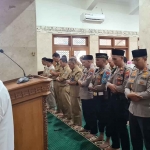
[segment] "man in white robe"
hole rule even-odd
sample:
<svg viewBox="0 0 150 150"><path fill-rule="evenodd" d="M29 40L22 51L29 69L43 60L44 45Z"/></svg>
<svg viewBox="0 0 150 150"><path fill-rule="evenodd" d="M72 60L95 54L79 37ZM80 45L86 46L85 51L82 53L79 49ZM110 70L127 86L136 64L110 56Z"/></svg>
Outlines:
<svg viewBox="0 0 150 150"><path fill-rule="evenodd" d="M14 127L13 123L12 106L11 101L8 91L2 82L1 80L0 82L0 150L14 150Z"/></svg>

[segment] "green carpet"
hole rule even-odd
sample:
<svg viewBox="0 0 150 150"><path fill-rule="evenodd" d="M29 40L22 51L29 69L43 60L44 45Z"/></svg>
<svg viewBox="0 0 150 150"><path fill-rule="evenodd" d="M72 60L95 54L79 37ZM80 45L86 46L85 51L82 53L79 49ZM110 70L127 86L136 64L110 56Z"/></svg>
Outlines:
<svg viewBox="0 0 150 150"><path fill-rule="evenodd" d="M48 122L48 150L100 150L100 149L90 142L83 137L75 131L73 130L60 120L50 113L47 114ZM129 126L127 126L127 127L129 131ZM130 149L132 150L132 144ZM84 120L82 120L83 122L84 125ZM146 150L144 147L143 150Z"/></svg>
<svg viewBox="0 0 150 150"><path fill-rule="evenodd" d="M48 113L48 150L100 150L100 149L90 142L83 137L79 134L73 130L61 121L54 116L52 114Z"/></svg>

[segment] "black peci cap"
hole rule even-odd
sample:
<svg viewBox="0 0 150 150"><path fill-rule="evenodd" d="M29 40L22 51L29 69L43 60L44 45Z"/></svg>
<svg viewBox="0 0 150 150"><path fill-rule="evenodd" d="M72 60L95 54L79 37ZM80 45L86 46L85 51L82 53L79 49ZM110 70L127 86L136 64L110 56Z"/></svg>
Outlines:
<svg viewBox="0 0 150 150"><path fill-rule="evenodd" d="M82 60L93 60L93 56L91 55L84 55Z"/></svg>
<svg viewBox="0 0 150 150"><path fill-rule="evenodd" d="M107 53L96 53L96 58L103 58L108 59L108 57Z"/></svg>
<svg viewBox="0 0 150 150"><path fill-rule="evenodd" d="M132 53L133 58L142 57L147 56L147 50L145 49L140 49L136 50L133 50Z"/></svg>
<svg viewBox="0 0 150 150"><path fill-rule="evenodd" d="M112 49L112 55L124 56L125 51L120 49Z"/></svg>

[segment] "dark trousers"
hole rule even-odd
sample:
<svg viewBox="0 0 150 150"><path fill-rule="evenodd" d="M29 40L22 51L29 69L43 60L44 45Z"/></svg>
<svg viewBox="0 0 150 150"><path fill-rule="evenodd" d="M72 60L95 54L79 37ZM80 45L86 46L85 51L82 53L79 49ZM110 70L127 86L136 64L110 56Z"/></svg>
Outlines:
<svg viewBox="0 0 150 150"><path fill-rule="evenodd" d="M143 150L143 141L144 141L146 149L146 150L150 150L150 118L139 117L135 116L130 113L129 118L130 126L131 140L133 148L133 150Z"/></svg>
<svg viewBox="0 0 150 150"><path fill-rule="evenodd" d="M111 134L112 141L112 148L118 149L119 147L120 149L120 145L121 143L122 150L130 150L129 137L129 136L126 124L127 124L127 121L123 119L119 118L121 119L118 119L111 124L112 132L111 131L112 135Z"/></svg>
<svg viewBox="0 0 150 150"><path fill-rule="evenodd" d="M109 137L110 137L110 131L108 127L108 123L109 111L109 101L107 98L107 100L103 98L105 97L101 96L94 96L94 98L93 98L96 102L96 113L98 124L98 128L100 133L104 133L105 130L106 132L106 136Z"/></svg>
<svg viewBox="0 0 150 150"><path fill-rule="evenodd" d="M86 99L88 100L82 99L81 98L82 105L82 109L84 118L86 125L85 123L84 129L89 130L90 130L90 133L93 134L97 134L97 119L95 114L96 102L95 100L91 99Z"/></svg>
<svg viewBox="0 0 150 150"><path fill-rule="evenodd" d="M128 103L126 99L123 95L112 94L110 98L111 102L110 107L109 124L109 129L111 128L112 147L113 148L117 149L120 148L120 144L121 144L122 150L130 150L129 135L126 124L127 124L128 116Z"/></svg>

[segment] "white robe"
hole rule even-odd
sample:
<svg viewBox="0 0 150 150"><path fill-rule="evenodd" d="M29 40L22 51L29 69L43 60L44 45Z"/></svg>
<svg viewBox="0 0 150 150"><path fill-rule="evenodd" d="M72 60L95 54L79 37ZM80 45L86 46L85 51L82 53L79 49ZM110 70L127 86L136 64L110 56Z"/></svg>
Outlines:
<svg viewBox="0 0 150 150"><path fill-rule="evenodd" d="M14 150L14 132L13 119L12 110L12 106L10 98L8 91L2 82L1 80L0 83L0 150Z"/></svg>

